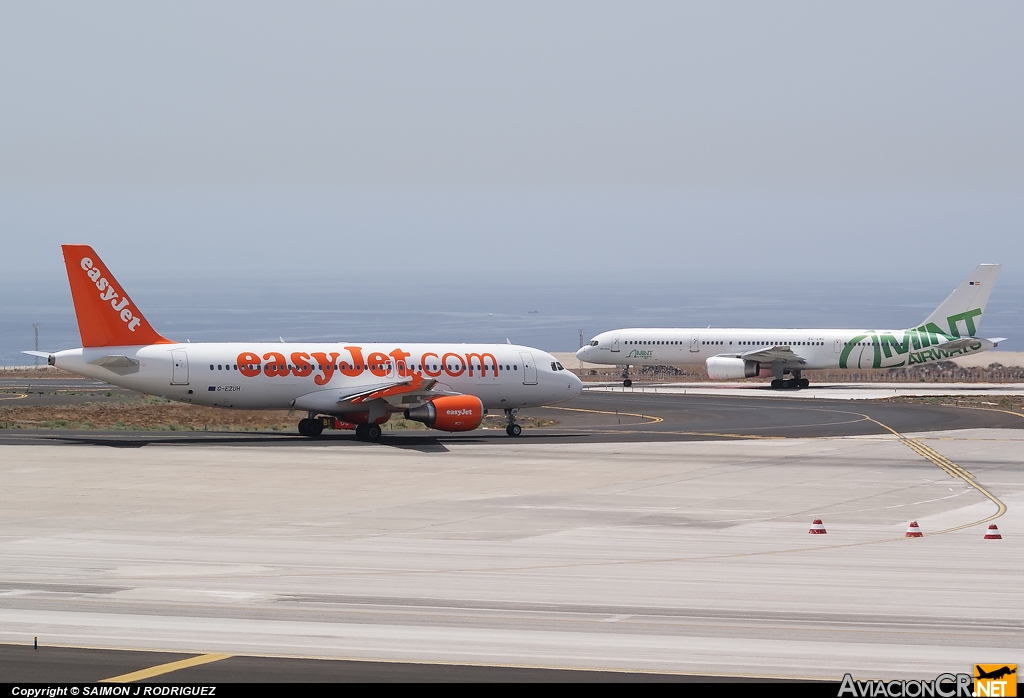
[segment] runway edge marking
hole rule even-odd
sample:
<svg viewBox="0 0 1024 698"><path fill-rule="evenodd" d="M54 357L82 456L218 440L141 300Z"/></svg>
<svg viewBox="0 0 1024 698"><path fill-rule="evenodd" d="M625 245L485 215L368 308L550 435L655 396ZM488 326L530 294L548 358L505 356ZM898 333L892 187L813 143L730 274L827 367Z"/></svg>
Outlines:
<svg viewBox="0 0 1024 698"><path fill-rule="evenodd" d="M191 667L198 666L226 659L234 655L219 653L210 653L159 665L117 676L101 680L100 683L129 683L170 673Z"/></svg>

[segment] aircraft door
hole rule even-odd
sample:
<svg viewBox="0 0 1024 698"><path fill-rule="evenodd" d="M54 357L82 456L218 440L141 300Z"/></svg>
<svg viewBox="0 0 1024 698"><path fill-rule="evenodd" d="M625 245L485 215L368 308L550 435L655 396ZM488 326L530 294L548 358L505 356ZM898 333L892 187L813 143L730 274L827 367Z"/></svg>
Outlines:
<svg viewBox="0 0 1024 698"><path fill-rule="evenodd" d="M187 355L185 350L172 350L171 355L173 368L171 385L187 385L189 382L189 373Z"/></svg>
<svg viewBox="0 0 1024 698"><path fill-rule="evenodd" d="M611 345L611 352L620 352L620 342L619 335L615 334L612 338Z"/></svg>
<svg viewBox="0 0 1024 698"><path fill-rule="evenodd" d="M524 372L523 377L523 383L526 385L536 385L538 381L537 370L533 358L532 353L528 352L520 352L523 363Z"/></svg>
<svg viewBox="0 0 1024 698"><path fill-rule="evenodd" d="M690 352L699 352L699 335L694 333L691 337L690 348Z"/></svg>
<svg viewBox="0 0 1024 698"><path fill-rule="evenodd" d="M834 342L834 352L837 353L841 353L842 349L842 343L840 339L836 339Z"/></svg>

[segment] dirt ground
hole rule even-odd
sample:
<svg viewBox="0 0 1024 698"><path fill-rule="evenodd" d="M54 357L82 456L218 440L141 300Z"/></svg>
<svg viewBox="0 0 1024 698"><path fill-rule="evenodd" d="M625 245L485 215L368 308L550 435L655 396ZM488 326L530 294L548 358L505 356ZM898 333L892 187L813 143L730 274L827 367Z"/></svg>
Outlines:
<svg viewBox="0 0 1024 698"><path fill-rule="evenodd" d="M148 397L112 402L90 402L67 405L14 406L0 405L0 429L68 429L194 431L296 431L298 420L305 416L302 412L282 410L238 410L198 406L174 402L158 397ZM394 415L382 428L386 430L426 430L425 425ZM521 417L517 419L522 426L532 428L554 425L556 420ZM488 414L481 428L490 429L504 429L505 423L503 417Z"/></svg>

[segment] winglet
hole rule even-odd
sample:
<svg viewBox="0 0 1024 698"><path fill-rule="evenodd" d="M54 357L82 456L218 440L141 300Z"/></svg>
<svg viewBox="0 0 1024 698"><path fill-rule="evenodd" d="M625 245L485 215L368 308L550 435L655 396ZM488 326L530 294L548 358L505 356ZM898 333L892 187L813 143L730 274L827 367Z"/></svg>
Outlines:
<svg viewBox="0 0 1024 698"><path fill-rule="evenodd" d="M62 247L83 347L126 346L174 343L155 331L89 245L63 245Z"/></svg>

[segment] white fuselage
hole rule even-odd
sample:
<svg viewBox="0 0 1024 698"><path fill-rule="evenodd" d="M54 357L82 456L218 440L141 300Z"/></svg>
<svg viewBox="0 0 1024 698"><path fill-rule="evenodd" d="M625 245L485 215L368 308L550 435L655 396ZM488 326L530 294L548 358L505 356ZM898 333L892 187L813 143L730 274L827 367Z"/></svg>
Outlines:
<svg viewBox="0 0 1024 698"><path fill-rule="evenodd" d="M716 356L742 356L750 352L775 347L787 347L804 362L798 366L803 370L838 368L890 368L944 360L951 357L977 353L993 347L993 341L976 337L966 346L943 349L954 338L916 328L903 330L710 328L631 328L601 333L575 354L581 361L598 364L697 366Z"/></svg>
<svg viewBox="0 0 1024 698"><path fill-rule="evenodd" d="M367 408L339 404L338 397L359 388L372 388L412 374L437 380L436 390L476 395L487 409L531 407L561 402L580 395L582 384L574 374L562 368L549 353L518 345L339 343L189 343L120 347L79 348L54 353L54 366L133 390L200 405L250 409L300 409L340 414Z"/></svg>

